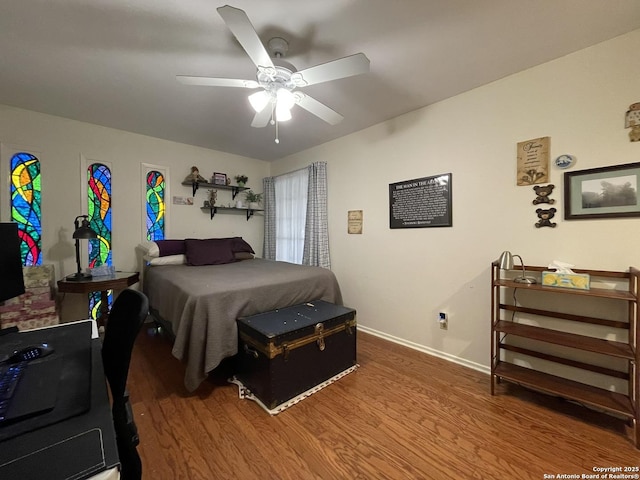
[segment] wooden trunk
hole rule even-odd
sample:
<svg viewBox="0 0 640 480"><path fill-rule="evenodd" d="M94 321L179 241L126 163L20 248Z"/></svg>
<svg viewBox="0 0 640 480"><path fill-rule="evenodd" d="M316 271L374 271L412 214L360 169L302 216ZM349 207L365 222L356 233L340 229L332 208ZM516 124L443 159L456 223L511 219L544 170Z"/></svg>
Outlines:
<svg viewBox="0 0 640 480"><path fill-rule="evenodd" d="M236 378L270 410L282 404L356 365L356 310L322 301L316 301L238 319L239 341L239 360Z"/></svg>

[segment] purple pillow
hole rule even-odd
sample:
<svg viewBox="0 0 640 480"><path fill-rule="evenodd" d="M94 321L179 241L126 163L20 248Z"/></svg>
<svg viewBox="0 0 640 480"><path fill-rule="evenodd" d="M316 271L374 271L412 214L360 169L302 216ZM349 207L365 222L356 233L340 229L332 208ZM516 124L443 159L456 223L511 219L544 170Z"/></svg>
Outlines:
<svg viewBox="0 0 640 480"><path fill-rule="evenodd" d="M185 254L186 251L185 242L184 240L157 240L156 243L158 247L160 257L172 255L176 255Z"/></svg>
<svg viewBox="0 0 640 480"><path fill-rule="evenodd" d="M212 265L231 263L236 261L232 247L232 239L185 239L186 255L186 263L193 266Z"/></svg>
<svg viewBox="0 0 640 480"><path fill-rule="evenodd" d="M234 237L232 238L233 242L233 252L247 252L252 254L256 254L252 248L247 242L242 239L242 237Z"/></svg>

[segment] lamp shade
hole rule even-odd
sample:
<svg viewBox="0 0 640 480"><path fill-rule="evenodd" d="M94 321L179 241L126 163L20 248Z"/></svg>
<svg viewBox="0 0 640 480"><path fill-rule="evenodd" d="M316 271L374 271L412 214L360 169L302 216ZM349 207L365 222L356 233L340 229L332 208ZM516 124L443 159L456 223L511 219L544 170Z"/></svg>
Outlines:
<svg viewBox="0 0 640 480"><path fill-rule="evenodd" d="M285 88L279 88L277 91L277 103L279 107L285 108L289 110L294 106L295 102L295 98L292 92Z"/></svg>
<svg viewBox="0 0 640 480"><path fill-rule="evenodd" d="M294 106L295 102L294 96L292 92L284 88L279 88L276 95L277 100L276 107L276 118L278 122L287 121L292 118L290 110Z"/></svg>
<svg viewBox="0 0 640 480"><path fill-rule="evenodd" d="M72 238L77 239L86 239L97 238L97 233L89 226L89 222L86 217L82 219L81 225L77 227L72 236Z"/></svg>
<svg viewBox="0 0 640 480"><path fill-rule="evenodd" d="M281 107L280 104L277 104L276 109L276 119L277 121L282 122L290 120L292 117L290 110L284 107Z"/></svg>
<svg viewBox="0 0 640 480"><path fill-rule="evenodd" d="M512 270L514 266L513 259L513 255L508 251L504 251L500 256L498 261L499 263L499 268L503 270Z"/></svg>
<svg viewBox="0 0 640 480"><path fill-rule="evenodd" d="M255 93L251 94L248 98L251 105L254 110L259 113L266 107L270 100L270 95L266 91L262 90Z"/></svg>

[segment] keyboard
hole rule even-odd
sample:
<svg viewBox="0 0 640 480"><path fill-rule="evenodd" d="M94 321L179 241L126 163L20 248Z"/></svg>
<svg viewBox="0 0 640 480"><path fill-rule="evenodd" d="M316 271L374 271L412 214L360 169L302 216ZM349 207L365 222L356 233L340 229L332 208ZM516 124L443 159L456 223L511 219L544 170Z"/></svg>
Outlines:
<svg viewBox="0 0 640 480"><path fill-rule="evenodd" d="M6 417L6 413L11 405L11 400L15 392L17 386L24 373L28 363L24 361L15 364L0 366L0 422L4 421Z"/></svg>

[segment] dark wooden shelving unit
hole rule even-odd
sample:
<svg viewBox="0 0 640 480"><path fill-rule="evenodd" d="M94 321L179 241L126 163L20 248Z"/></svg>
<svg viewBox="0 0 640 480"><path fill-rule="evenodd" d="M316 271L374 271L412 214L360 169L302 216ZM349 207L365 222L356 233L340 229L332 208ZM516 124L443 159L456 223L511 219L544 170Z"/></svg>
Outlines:
<svg viewBox="0 0 640 480"><path fill-rule="evenodd" d="M493 262L491 280L492 297L491 304L492 317L491 352L491 394L495 395L495 385L503 379L544 393L561 397L613 414L626 417L633 429L635 445L640 449L640 381L638 368L640 336L638 328L640 270L631 266L628 272L593 270L573 270L577 273L588 273L592 280L612 280L621 285L625 285L626 289L592 288L588 290L582 290L517 283L507 278L502 278L498 262ZM512 297L506 293L522 289L536 292L535 301L541 304L547 294L560 295L569 298L589 297L625 302L627 317L615 320L575 314L543 308L539 305L516 305ZM524 367L508 361L503 353L508 351L513 355L524 355L625 380L628 387L627 394L612 391L536 370L535 367ZM516 315L520 313L574 322L573 333L518 322ZM628 330L628 342L616 341L580 334L580 325L591 324L611 329ZM576 350L603 357L622 359L626 364L624 371L606 367L593 363L571 359L569 353ZM551 354L540 350L540 342L560 347L560 354ZM530 345L512 345L508 340L513 337L532 341ZM546 268L535 266L524 266L527 272L543 272ZM502 300L510 297L512 304ZM528 297L527 302L535 302Z"/></svg>

